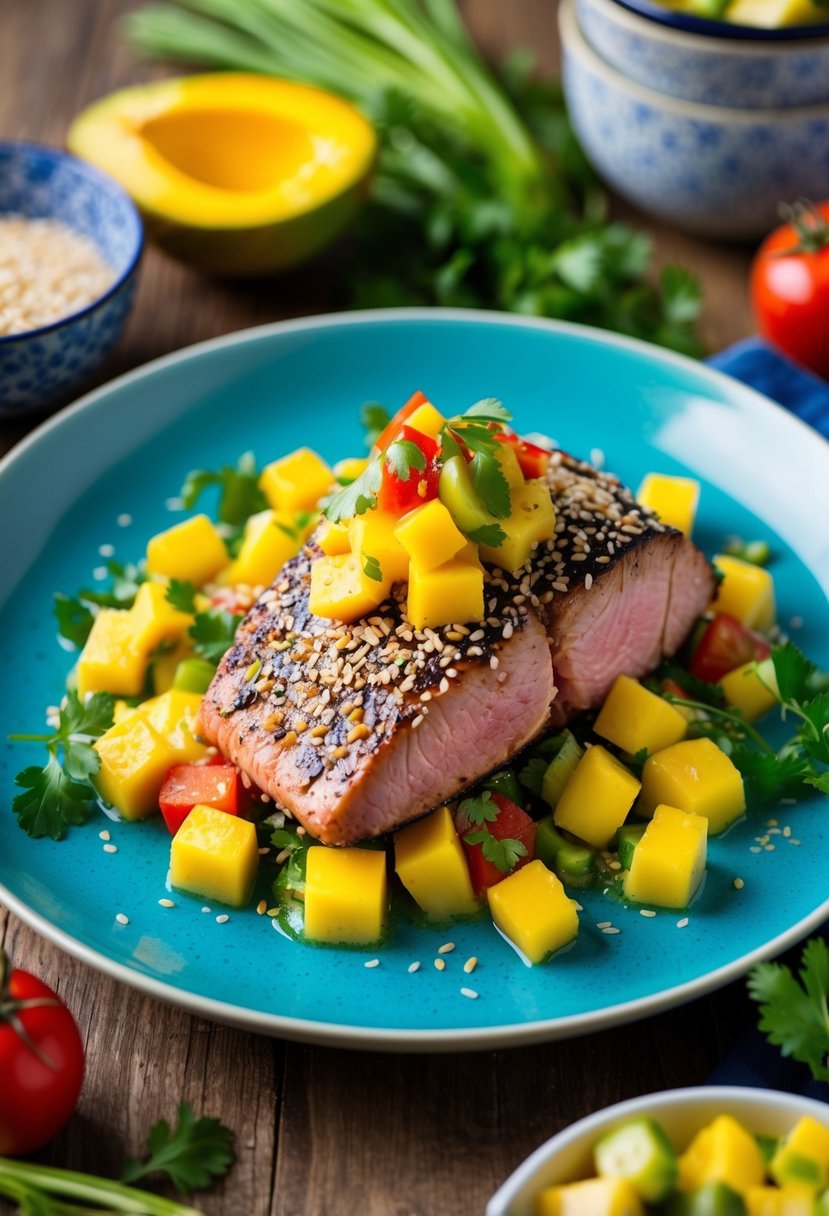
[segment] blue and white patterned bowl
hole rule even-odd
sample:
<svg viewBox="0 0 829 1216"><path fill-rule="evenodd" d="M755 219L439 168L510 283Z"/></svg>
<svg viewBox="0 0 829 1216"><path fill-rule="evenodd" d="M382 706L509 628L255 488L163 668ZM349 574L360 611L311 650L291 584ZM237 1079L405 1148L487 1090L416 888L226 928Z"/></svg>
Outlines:
<svg viewBox="0 0 829 1216"><path fill-rule="evenodd" d="M114 272L113 282L101 297L88 306L51 324L19 334L0 336L0 418L47 407L81 381L99 364L120 334L134 299L137 271L143 244L143 228L138 214L127 194L110 178L70 154L49 147L14 141L0 141L0 214L16 213L28 217L58 220L92 240Z"/></svg>
<svg viewBox="0 0 829 1216"><path fill-rule="evenodd" d="M750 26L715 18L705 18L678 8L672 8L660 0L617 0L626 8L664 26L719 39L738 39L773 42L804 39L829 35L829 21L799 25L768 27Z"/></svg>
<svg viewBox="0 0 829 1216"><path fill-rule="evenodd" d="M631 80L607 64L588 43L579 29L573 0L562 0L558 15L563 51L563 80L571 121L589 159L606 182L637 207L688 231L718 238L748 240L761 236L777 223L779 203L800 197L821 198L829 197L829 105L753 110L703 105L674 98Z"/></svg>
<svg viewBox="0 0 829 1216"><path fill-rule="evenodd" d="M622 5L618 0L576 0L577 18L584 37L598 54L625 76L659 92L693 102L728 107L767 108L811 105L829 101L829 34L789 40L752 40L745 38L713 38L708 34L693 33L657 22Z"/></svg>

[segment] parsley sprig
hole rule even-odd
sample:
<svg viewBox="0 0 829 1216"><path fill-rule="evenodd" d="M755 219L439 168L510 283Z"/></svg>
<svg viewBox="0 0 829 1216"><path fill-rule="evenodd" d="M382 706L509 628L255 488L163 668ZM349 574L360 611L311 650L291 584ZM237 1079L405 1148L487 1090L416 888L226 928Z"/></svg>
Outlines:
<svg viewBox="0 0 829 1216"><path fill-rule="evenodd" d="M192 470L187 476L180 492L181 503L185 510L192 510L206 491L215 487L218 491L217 520L223 527L223 533L233 556L240 542L245 523L250 516L266 509L268 502L259 485L260 475L253 452L246 452L240 456L235 466L223 466L217 471L202 469Z"/></svg>
<svg viewBox="0 0 829 1216"><path fill-rule="evenodd" d="M144 563L122 563L110 558L104 563L110 578L110 585L97 588L81 588L74 597L57 592L54 597L54 610L59 634L79 649L83 647L91 630L97 610L103 608L128 609L132 606L140 585L146 580Z"/></svg>
<svg viewBox="0 0 829 1216"><path fill-rule="evenodd" d="M757 964L748 975L749 994L760 1006L760 1027L773 1045L780 1047L783 1055L807 1064L815 1080L829 1083L829 945L821 938L814 938L806 943L802 953L799 978L784 964L769 962Z"/></svg>
<svg viewBox="0 0 829 1216"><path fill-rule="evenodd" d="M516 839L495 837L488 826L496 821L500 813L497 804L493 803L491 791L485 790L476 796L465 800L460 804L457 812L460 822L478 826L476 831L464 833L463 840L469 844L481 844L484 858L505 874L513 870L520 859L527 855L526 845Z"/></svg>
<svg viewBox="0 0 829 1216"><path fill-rule="evenodd" d="M48 761L42 768L35 765L25 769L16 776L15 783L23 790L13 799L12 808L21 827L33 838L48 836L55 840L62 839L68 827L84 823L89 816L90 806L98 797L92 781L100 767L100 757L92 745L113 723L114 697L100 691L82 702L75 691L70 691L60 712L57 729L49 733L9 735L11 741L43 743L47 747Z"/></svg>
<svg viewBox="0 0 829 1216"><path fill-rule="evenodd" d="M287 856L284 860L279 873L273 884L273 893L278 902L284 903L297 893L303 893L305 889L307 852L312 842L307 835L301 836L296 828L284 827L274 829L271 835L271 842L278 851L277 855L288 850Z"/></svg>
<svg viewBox="0 0 829 1216"><path fill-rule="evenodd" d="M212 663L218 664L228 649L233 645L237 628L243 619L243 615L231 612L225 609L211 608L206 611L196 613L194 622L189 629L189 635L193 643L194 653Z"/></svg>
<svg viewBox="0 0 829 1216"><path fill-rule="evenodd" d="M148 1133L144 1155L127 1159L121 1175L121 1181L130 1184L154 1174L164 1174L179 1192L186 1194L209 1187L214 1180L225 1175L234 1161L233 1133L216 1118L195 1116L192 1106L183 1100L178 1107L178 1121L172 1128L166 1120L160 1120L153 1125Z"/></svg>

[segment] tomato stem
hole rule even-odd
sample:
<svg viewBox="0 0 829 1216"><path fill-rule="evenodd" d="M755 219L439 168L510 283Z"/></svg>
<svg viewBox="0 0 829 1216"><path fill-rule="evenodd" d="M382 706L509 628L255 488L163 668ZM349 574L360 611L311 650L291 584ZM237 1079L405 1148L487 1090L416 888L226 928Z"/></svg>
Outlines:
<svg viewBox="0 0 829 1216"><path fill-rule="evenodd" d="M777 256L789 256L802 253L818 253L829 246L829 223L815 204L809 200L802 199L792 204L780 204L780 216L793 227L798 240L792 247L778 252Z"/></svg>

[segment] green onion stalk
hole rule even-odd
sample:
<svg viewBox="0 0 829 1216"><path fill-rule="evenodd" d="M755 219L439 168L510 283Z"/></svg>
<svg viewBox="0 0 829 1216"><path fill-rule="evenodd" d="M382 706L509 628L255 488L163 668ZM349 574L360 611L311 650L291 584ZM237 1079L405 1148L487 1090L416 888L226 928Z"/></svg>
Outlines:
<svg viewBox="0 0 829 1216"><path fill-rule="evenodd" d="M19 1211L29 1216L83 1216L88 1213L136 1216L201 1216L198 1210L169 1199L113 1181L78 1172L0 1157L0 1194L18 1204Z"/></svg>

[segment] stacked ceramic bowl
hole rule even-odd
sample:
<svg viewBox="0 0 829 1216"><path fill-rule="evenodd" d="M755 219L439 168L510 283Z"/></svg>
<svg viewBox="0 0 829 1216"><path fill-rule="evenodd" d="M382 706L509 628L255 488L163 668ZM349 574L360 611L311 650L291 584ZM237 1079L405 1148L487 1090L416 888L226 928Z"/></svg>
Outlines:
<svg viewBox="0 0 829 1216"><path fill-rule="evenodd" d="M829 198L829 25L763 30L682 15L651 0L562 0L559 11L565 90L573 125L596 169L617 192L642 209L689 231L725 238L751 239L767 231L777 220L779 204L801 198Z"/></svg>

